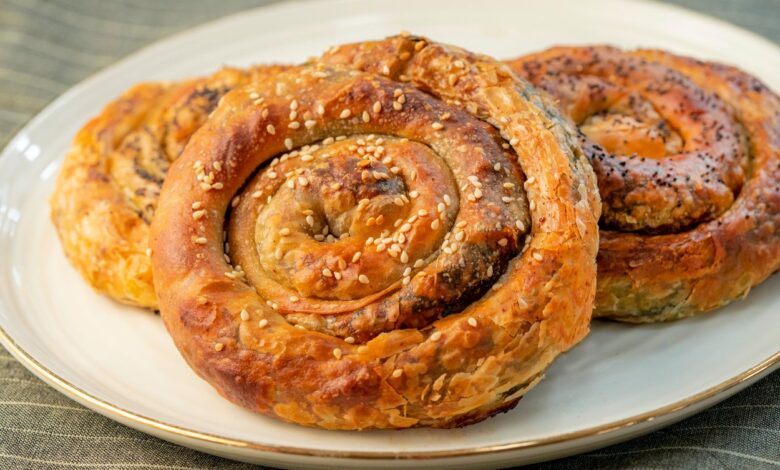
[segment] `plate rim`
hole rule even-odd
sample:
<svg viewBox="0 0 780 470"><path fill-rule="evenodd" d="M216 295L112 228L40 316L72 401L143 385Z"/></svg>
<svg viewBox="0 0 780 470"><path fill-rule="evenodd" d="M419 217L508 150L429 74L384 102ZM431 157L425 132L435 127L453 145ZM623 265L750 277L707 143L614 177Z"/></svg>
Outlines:
<svg viewBox="0 0 780 470"><path fill-rule="evenodd" d="M709 399L722 395L730 396L727 392L752 379L758 380L780 366L780 350L740 373L706 389L680 400L634 416L572 432L536 439L531 439L501 444L449 450L398 452L389 451L325 450L306 447L266 444L244 439L225 437L158 420L126 409L83 390L44 365L18 344L0 322L0 342L24 367L65 396L108 418L125 425L126 421L133 423L133 427L142 432L155 431L167 436L194 440L201 443L292 456L379 460L426 460L489 455L575 442L599 435L614 435L620 430L634 428L660 418L671 418ZM242 15L271 10L296 10L313 0L292 0L238 11L175 33L152 42L114 61L84 78L53 100L24 124L7 143L0 154L0 168L6 165L7 158L2 158L30 128L36 126L73 96L97 82L106 74L169 42L174 42L184 36L201 32ZM664 10L670 13L686 15L769 47L780 54L780 46L769 39L721 19L677 5L653 0L623 0L629 3L639 4ZM322 3L349 3L354 0L318 0Z"/></svg>

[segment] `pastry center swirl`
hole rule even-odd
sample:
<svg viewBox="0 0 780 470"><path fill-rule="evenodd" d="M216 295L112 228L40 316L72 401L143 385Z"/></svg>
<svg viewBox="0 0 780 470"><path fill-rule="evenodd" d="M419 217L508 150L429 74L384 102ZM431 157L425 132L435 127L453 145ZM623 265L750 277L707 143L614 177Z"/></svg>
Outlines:
<svg viewBox="0 0 780 470"><path fill-rule="evenodd" d="M266 275L298 292L303 297L339 300L359 299L385 289L411 275L439 248L453 224L458 204L457 188L449 170L435 153L425 145L390 137L364 136L340 141L295 152L284 161L265 169L257 180L262 201L256 218L254 237L261 267Z"/></svg>
<svg viewBox="0 0 780 470"><path fill-rule="evenodd" d="M357 134L327 139L283 153L257 172L234 200L228 224L227 253L237 275L244 276L270 306L286 316L290 322L339 336L371 337L382 331L403 326L418 327L460 309L482 296L504 272L510 260L518 254L530 224L522 174L507 152L491 152L495 161L484 162L502 183L495 184L464 174L426 144L398 136L379 134Z"/></svg>

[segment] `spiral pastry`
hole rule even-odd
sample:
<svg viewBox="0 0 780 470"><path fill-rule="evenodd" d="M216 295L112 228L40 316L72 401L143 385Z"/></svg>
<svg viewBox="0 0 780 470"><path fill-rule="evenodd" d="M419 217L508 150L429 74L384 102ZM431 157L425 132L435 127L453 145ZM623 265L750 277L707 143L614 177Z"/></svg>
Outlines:
<svg viewBox="0 0 780 470"><path fill-rule="evenodd" d="M180 153L191 135L203 122L224 94L235 86L257 80L265 80L282 70L281 66L261 66L243 70L226 68L209 77L176 83L145 83L132 87L80 130L63 164L50 201L51 215L66 255L87 281L96 289L121 302L156 309L148 247L149 227L163 180L170 164Z"/></svg>
<svg viewBox="0 0 780 470"><path fill-rule="evenodd" d="M593 175L569 125L545 99L498 61L416 37L398 36L383 41L336 47L319 59L281 74L271 83L258 82L229 93L169 170L152 227L152 261L162 317L179 350L193 369L229 400L255 411L289 422L332 429L403 428L418 426L453 427L475 422L512 407L541 377L545 366L587 334L594 290L599 202ZM214 180L204 181L202 175L214 172Z"/></svg>
<svg viewBox="0 0 780 470"><path fill-rule="evenodd" d="M733 67L686 58L659 51L643 50L624 52L611 47L560 47L516 59L509 64L518 73L556 98L563 112L580 128L582 145L595 170L604 206L598 266L598 281L595 314L629 322L648 322L674 319L713 309L743 296L780 267L780 236L776 235L780 214L780 99L755 78Z"/></svg>

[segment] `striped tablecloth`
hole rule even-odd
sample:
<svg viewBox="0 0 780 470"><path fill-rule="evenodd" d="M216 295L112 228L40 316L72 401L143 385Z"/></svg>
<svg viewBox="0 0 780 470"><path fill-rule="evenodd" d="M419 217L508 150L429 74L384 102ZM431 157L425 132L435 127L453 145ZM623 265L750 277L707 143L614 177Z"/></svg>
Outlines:
<svg viewBox="0 0 780 470"><path fill-rule="evenodd" d="M4 144L34 115L73 84L140 47L178 31L236 11L270 2L266 0L50 0L0 0L0 144ZM192 451L129 429L78 405L39 381L0 347L0 468L56 468L243 469L252 467ZM543 468L780 468L780 371L724 402L676 425L632 441L593 452L537 466ZM672 0L676 3L728 20L780 43L780 0Z"/></svg>

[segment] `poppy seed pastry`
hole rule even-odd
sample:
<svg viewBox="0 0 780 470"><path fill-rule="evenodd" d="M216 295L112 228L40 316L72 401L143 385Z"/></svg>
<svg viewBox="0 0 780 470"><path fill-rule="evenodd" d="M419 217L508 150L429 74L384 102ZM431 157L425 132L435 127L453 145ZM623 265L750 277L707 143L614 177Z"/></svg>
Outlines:
<svg viewBox="0 0 780 470"><path fill-rule="evenodd" d="M258 82L229 92L169 170L152 225L152 261L162 318L178 349L192 368L226 398L253 411L293 423L332 429L454 427L476 422L514 406L540 379L548 364L587 335L594 296L600 205L593 174L569 124L548 101L499 61L419 37L399 36L380 41L335 47L320 58L277 75L273 83Z"/></svg>
<svg viewBox="0 0 780 470"><path fill-rule="evenodd" d="M656 50L623 51L605 46L587 47L557 47L510 61L511 68L557 99L563 113L575 121L581 132L582 147L594 166L604 206L598 265L598 279L595 315L631 322L649 322L675 319L715 309L743 296L780 267L780 237L776 229L780 220L780 98L757 79L731 66L691 59Z"/></svg>

